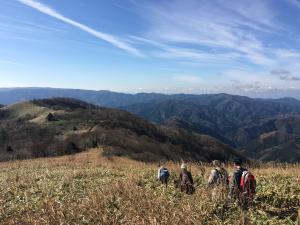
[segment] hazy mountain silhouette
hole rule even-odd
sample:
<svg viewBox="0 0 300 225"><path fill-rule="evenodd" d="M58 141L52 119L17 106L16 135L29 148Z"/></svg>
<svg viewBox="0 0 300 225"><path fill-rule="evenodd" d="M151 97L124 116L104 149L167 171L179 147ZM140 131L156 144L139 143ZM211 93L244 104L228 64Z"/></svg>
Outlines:
<svg viewBox="0 0 300 225"><path fill-rule="evenodd" d="M74 89L46 88L0 88L0 104L4 104L6 105L11 104L22 101L26 101L36 99L43 99L57 97L75 98L80 100L101 106L116 107L134 104L136 103L147 102L158 99L164 99L168 97L168 96L161 94L156 94L154 93L150 94L146 94L142 93L134 95L107 91L97 91Z"/></svg>

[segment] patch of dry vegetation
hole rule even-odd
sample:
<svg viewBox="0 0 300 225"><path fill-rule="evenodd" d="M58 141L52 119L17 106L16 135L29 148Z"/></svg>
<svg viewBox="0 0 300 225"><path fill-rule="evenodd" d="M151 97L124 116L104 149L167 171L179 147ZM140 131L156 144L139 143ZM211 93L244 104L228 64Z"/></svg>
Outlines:
<svg viewBox="0 0 300 225"><path fill-rule="evenodd" d="M50 112L50 110L44 107L41 107L34 104L30 102L20 102L22 103L18 103L4 107L3 110L8 111L9 111L9 117L10 119L19 118L31 118L39 116Z"/></svg>
<svg viewBox="0 0 300 225"><path fill-rule="evenodd" d="M223 200L210 201L210 194L206 189L206 178L211 168L193 164L191 168L196 184L196 193L190 196L181 193L171 185L166 190L156 179L157 164L147 164L122 158L114 157L108 160L102 157L98 148L90 151L71 156L0 163L0 218L1 224L148 224L276 224L299 224L300 190L299 184L300 180L300 166L298 165L264 167L260 169L252 169L257 178L258 186L258 191L253 208L243 212L235 205L226 205ZM179 165L168 163L168 167L171 171L171 181L179 172Z"/></svg>

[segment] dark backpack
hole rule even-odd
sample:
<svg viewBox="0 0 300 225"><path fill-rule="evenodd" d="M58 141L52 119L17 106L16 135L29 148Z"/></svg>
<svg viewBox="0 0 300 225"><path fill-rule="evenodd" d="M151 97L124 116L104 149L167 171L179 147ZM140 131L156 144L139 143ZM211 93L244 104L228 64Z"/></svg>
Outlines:
<svg viewBox="0 0 300 225"><path fill-rule="evenodd" d="M162 168L164 169L160 170L160 178L168 179L170 175L170 174L167 168Z"/></svg>
<svg viewBox="0 0 300 225"><path fill-rule="evenodd" d="M189 176L188 172L183 172L182 174L181 187L181 191L185 191L188 194L193 194L195 191L195 189Z"/></svg>

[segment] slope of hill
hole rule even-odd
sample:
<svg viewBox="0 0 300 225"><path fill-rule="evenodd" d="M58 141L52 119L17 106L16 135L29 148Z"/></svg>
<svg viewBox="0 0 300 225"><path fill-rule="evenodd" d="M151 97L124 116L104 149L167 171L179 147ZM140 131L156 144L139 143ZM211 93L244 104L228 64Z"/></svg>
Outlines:
<svg viewBox="0 0 300 225"><path fill-rule="evenodd" d="M173 129L152 124L143 119L125 111L98 107L75 99L55 98L54 99L36 100L29 102L24 102L4 107L0 111L0 158L4 161L13 157L18 158L23 158L69 154L79 152L90 148L99 146L104 147L104 154L109 157L114 155L123 156L127 156L133 159L148 161L189 159L187 160L201 160L205 161L215 159L226 160L238 155L233 149L211 137L192 133L179 129Z"/></svg>
<svg viewBox="0 0 300 225"><path fill-rule="evenodd" d="M203 125L200 123L195 123L184 120L179 119L176 117L171 117L171 118L167 120L162 123L163 125L177 129L180 128L197 133L201 134L205 134L215 138L221 141L226 144L228 144L231 146L235 147L235 143L231 141L227 138L222 135L222 133L217 127L211 128L208 126Z"/></svg>
<svg viewBox="0 0 300 225"><path fill-rule="evenodd" d="M298 135L298 137L287 140L278 145L273 146L269 148L264 149L257 153L257 157L259 160L268 161L274 161L278 158L285 162L290 162L294 163L300 161L300 154L299 150L300 146L300 138Z"/></svg>
<svg viewBox="0 0 300 225"><path fill-rule="evenodd" d="M300 137L300 115L293 115L291 116L278 116L278 117L261 120L259 123L243 127L238 130L233 134L231 134L232 138L238 147L243 147L248 155L256 158L261 160L272 161L279 160L289 162L300 162L300 147L299 143Z"/></svg>
<svg viewBox="0 0 300 225"><path fill-rule="evenodd" d="M192 196L188 196L173 185L163 186L156 178L157 163L144 163L120 157L114 157L110 159L101 156L101 147L70 156L54 157L50 160L46 158L0 163L0 190L1 208L0 212L1 224L5 225L20 224L48 224L147 224L151 225L165 224L178 224L182 225L199 224L211 225L220 224L234 225L239 224L297 225L300 221L299 209L300 205L300 165L262 164L257 168L251 166L251 171L255 174L258 185L254 206L241 215L241 208L236 204L227 204L222 207L226 201L226 195L222 196L213 201L207 189L207 177L211 171L211 167L194 163L188 165L192 172L196 191ZM168 162L166 165L171 173L170 184L179 177L180 169L178 163ZM233 167L225 167L228 171L232 173Z"/></svg>
<svg viewBox="0 0 300 225"><path fill-rule="evenodd" d="M292 162L299 161L300 147L296 145L292 145L292 149L288 148L286 149L282 146L288 146L285 141L297 141L300 127L298 120L300 114L299 101L291 98L273 100L253 99L245 97L221 94L217 95L197 96L185 96L185 98L180 100L168 100L157 103L152 102L150 103L136 104L126 107L125 109L154 122L167 125L172 127L183 128L195 132L210 135L231 146L246 150L246 153L253 158L269 160L290 161ZM274 141L266 145L260 141L260 136L270 132L279 132L281 135ZM264 157L264 151L266 154L276 147L277 154L270 154ZM290 158L286 158L287 152L295 152L298 154L292 154ZM282 150L282 157L280 153Z"/></svg>
<svg viewBox="0 0 300 225"><path fill-rule="evenodd" d="M261 119L282 115L291 114L300 114L300 101L294 99L295 103L291 105L289 101L285 104L283 100L279 99L275 100L259 99L253 99L242 96L236 96L224 94L218 94L214 95L209 95L189 96L187 95L178 99L174 99L163 101L157 103L153 102L133 105L124 107L128 111L132 112L152 121L160 123L172 117L176 116L184 120L195 123L203 122L211 125L213 124L224 132L227 132L240 126L255 122Z"/></svg>

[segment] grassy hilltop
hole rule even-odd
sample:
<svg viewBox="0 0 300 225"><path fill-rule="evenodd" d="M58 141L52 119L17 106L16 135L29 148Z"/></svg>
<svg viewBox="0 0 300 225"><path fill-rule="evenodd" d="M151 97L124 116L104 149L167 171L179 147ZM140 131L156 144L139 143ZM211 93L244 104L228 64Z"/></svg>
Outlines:
<svg viewBox="0 0 300 225"><path fill-rule="evenodd" d="M116 157L109 159L103 157L100 149L94 149L89 151L69 156L64 156L53 158L46 158L0 163L0 218L1 224L231 224L299 224L300 192L300 165L265 166L260 169L251 169L256 176L258 184L254 208L242 213L236 206L225 207L222 201L212 202L206 189L206 180L211 168L194 164L190 165L196 184L196 193L191 196L183 195L171 185L166 190L156 179L157 164L139 162L124 158ZM171 170L171 181L179 172L179 165L168 162L168 166Z"/></svg>

